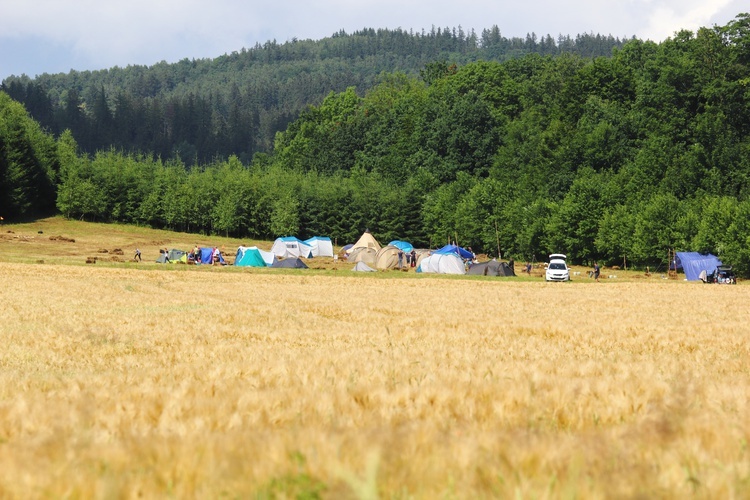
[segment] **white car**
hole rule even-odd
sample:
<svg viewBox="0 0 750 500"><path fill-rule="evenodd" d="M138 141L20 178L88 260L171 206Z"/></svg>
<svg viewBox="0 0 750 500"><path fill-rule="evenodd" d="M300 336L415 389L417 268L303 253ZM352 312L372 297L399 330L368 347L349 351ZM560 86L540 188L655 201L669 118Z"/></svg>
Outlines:
<svg viewBox="0 0 750 500"><path fill-rule="evenodd" d="M546 281L570 281L570 271L566 263L566 255L562 254L551 254L549 257L549 263L547 267L545 277Z"/></svg>

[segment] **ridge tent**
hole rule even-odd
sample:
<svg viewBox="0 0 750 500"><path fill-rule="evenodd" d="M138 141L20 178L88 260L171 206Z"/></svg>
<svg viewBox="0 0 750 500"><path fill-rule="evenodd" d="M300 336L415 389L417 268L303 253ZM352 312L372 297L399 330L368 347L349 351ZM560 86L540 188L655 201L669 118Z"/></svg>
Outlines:
<svg viewBox="0 0 750 500"><path fill-rule="evenodd" d="M280 258L295 258L300 257L307 258L311 257L312 247L295 237L281 237L276 239L271 249L271 252Z"/></svg>
<svg viewBox="0 0 750 500"><path fill-rule="evenodd" d="M464 259L473 259L475 254L459 246L453 244L449 244L439 249L434 251L433 254L454 254Z"/></svg>
<svg viewBox="0 0 750 500"><path fill-rule="evenodd" d="M381 246L373 236L367 229L360 237L352 246L348 251L348 255L352 253L356 250L360 248L370 248L375 250L375 253L381 249Z"/></svg>
<svg viewBox="0 0 750 500"><path fill-rule="evenodd" d="M496 276L515 276L514 272L506 262L499 262L494 259L493 260L472 265L466 274L473 275Z"/></svg>
<svg viewBox="0 0 750 500"><path fill-rule="evenodd" d="M165 253L160 253L159 258L155 261L158 263L164 263L168 262L172 263L176 263L178 262L187 264L187 252L180 250L176 249L172 249Z"/></svg>
<svg viewBox="0 0 750 500"><path fill-rule="evenodd" d="M359 261L361 262L357 262L352 271L361 272L376 272L376 270L372 268L363 262Z"/></svg>
<svg viewBox="0 0 750 500"><path fill-rule="evenodd" d="M379 269L394 269L398 267L398 254L401 250L395 246L388 245L388 246L381 248L377 253L375 259L375 266ZM405 256L403 256L402 265L405 265Z"/></svg>
<svg viewBox="0 0 750 500"><path fill-rule="evenodd" d="M308 269L308 266L298 257L294 258L288 258L280 260L276 260L270 267L273 268L289 268L304 269Z"/></svg>
<svg viewBox="0 0 750 500"><path fill-rule="evenodd" d="M400 249L406 253L410 252L414 249L413 245L405 241L395 240L394 240L387 244L390 246L394 246Z"/></svg>
<svg viewBox="0 0 750 500"><path fill-rule="evenodd" d="M712 272L723 263L715 256L711 254L701 254L697 252L676 252L676 256L674 264L675 269L682 268L688 281L700 280L700 273L704 270L708 273Z"/></svg>
<svg viewBox="0 0 750 500"><path fill-rule="evenodd" d="M465 266L462 260L457 254L451 253L438 254L434 253L433 254L423 258L420 263L416 272L446 274L466 274Z"/></svg>
<svg viewBox="0 0 750 500"><path fill-rule="evenodd" d="M304 241L304 243L311 247L311 257L334 257L333 246L330 237L314 236Z"/></svg>
<svg viewBox="0 0 750 500"><path fill-rule="evenodd" d="M276 259L273 253L264 251L254 246L252 247L246 247L240 246L237 251L235 262L234 266L266 267L272 265Z"/></svg>

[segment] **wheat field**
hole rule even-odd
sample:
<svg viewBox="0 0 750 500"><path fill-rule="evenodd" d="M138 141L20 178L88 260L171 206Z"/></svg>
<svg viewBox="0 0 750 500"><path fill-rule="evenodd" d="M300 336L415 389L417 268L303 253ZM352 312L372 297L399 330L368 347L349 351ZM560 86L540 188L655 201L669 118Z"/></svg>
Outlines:
<svg viewBox="0 0 750 500"><path fill-rule="evenodd" d="M233 270L121 265L95 266L0 261L0 498L260 497L264 498L750 498L750 362L748 286L707 286L673 281L606 280L548 284L537 280L447 279L383 274L372 276L304 270L280 274Z"/></svg>

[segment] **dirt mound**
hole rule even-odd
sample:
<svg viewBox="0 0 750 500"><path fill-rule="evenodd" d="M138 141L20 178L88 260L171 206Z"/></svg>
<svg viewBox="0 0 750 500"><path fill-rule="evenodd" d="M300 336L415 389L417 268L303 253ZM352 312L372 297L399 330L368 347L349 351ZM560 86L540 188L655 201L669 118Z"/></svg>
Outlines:
<svg viewBox="0 0 750 500"><path fill-rule="evenodd" d="M57 241L68 242L75 243L75 239L62 236L57 235L59 236L50 236L49 240L53 241Z"/></svg>

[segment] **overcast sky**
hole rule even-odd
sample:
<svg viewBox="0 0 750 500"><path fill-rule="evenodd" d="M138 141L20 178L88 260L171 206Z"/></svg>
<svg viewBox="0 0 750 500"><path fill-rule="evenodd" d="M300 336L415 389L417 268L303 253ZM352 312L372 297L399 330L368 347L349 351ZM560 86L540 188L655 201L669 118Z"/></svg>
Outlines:
<svg viewBox="0 0 750 500"><path fill-rule="evenodd" d="M595 33L623 38L633 36L660 42L682 28L694 31L703 26L725 25L739 13L750 11L747 0L466 0L166 0L0 0L0 80L12 75L26 74L33 77L39 74L101 69L132 64L151 65L161 61L174 62L184 58L212 58L271 40L282 43L292 39L322 39L342 29L349 33L365 27L428 31L433 27L462 27L467 33L473 28L478 34L496 24L505 37L524 37L528 33L557 36Z"/></svg>

